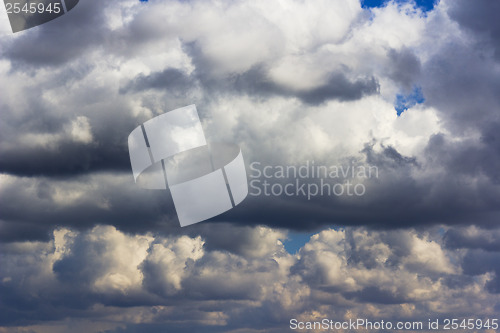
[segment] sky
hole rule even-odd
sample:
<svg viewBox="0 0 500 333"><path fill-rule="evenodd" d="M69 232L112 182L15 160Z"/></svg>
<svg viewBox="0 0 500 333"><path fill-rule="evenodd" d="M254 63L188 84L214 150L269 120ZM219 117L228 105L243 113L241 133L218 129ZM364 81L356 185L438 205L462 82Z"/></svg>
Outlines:
<svg viewBox="0 0 500 333"><path fill-rule="evenodd" d="M500 32L500 2L495 0L387 1L334 0L236 1L82 0L69 13L37 27L13 34L3 6L0 13L0 333L7 332L127 332L290 332L290 319L306 322L327 318L337 321L361 318L398 322L454 319L492 319L500 317ZM234 208L207 221L181 228L169 191L145 190L134 184L127 145L129 132L153 117L195 103L204 132L211 141L235 143L241 148L250 185L248 198ZM354 184L363 194L263 193L265 180L278 190L288 184L326 186ZM310 168L314 165L337 169L377 170L376 174L332 177L278 177L278 168ZM263 173L265 166L272 173L268 179Z"/></svg>

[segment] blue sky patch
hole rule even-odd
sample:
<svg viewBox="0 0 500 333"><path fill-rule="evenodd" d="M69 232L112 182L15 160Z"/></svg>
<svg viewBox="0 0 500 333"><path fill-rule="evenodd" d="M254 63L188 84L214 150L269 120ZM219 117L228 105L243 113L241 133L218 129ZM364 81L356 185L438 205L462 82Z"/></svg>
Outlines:
<svg viewBox="0 0 500 333"><path fill-rule="evenodd" d="M409 108L413 107L414 105L424 103L425 99L423 95L421 87L414 87L411 93L406 95L402 94L400 94L396 95L395 107L398 117L402 113Z"/></svg>
<svg viewBox="0 0 500 333"><path fill-rule="evenodd" d="M284 240L283 243L285 248L288 253L293 254L294 254L310 240L310 237L319 232L289 232L288 235L288 239Z"/></svg>
<svg viewBox="0 0 500 333"><path fill-rule="evenodd" d="M425 12L429 11L433 9L435 4L438 1L434 0L415 0L416 5L420 8ZM389 0L361 0L362 7L365 8L383 7L388 1ZM396 0L396 2L400 3L411 2L411 0Z"/></svg>

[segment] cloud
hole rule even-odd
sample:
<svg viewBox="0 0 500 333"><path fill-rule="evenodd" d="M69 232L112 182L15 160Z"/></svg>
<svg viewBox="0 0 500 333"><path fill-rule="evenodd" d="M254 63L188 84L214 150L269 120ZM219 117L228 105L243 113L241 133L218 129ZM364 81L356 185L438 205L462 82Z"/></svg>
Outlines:
<svg viewBox="0 0 500 333"><path fill-rule="evenodd" d="M451 249L455 249L463 247L474 249L481 249L487 251L493 251L497 252L500 251L500 247L497 242L499 236L496 229L491 230L485 229L481 229L473 225L472 226L448 230L444 237L446 246Z"/></svg>
<svg viewBox="0 0 500 333"><path fill-rule="evenodd" d="M221 77L217 74L207 73L204 67L209 65L204 62L203 57L199 50L199 46L187 45L186 49L196 65L195 72L189 75L175 68L169 68L159 72L152 73L147 76L140 74L119 91L123 93L132 92L141 92L148 89L167 90L171 93L182 94L196 87L201 86L210 93L220 95L225 95L231 92L237 95L241 94L259 98L276 96L295 97L307 104L317 105L333 99L343 101L357 100L366 95L378 94L379 85L375 77L367 77L354 80L349 79L347 75L341 72L331 72L324 82L315 83L312 87L304 87L296 88L286 83L273 80L270 73L265 69L265 65L256 65L243 73Z"/></svg>
<svg viewBox="0 0 500 333"><path fill-rule="evenodd" d="M47 325L63 326L79 318L92 318L103 325L113 318L121 323L113 327L117 332L152 327L178 327L181 331L201 325L213 330L261 328L270 331L286 327L290 318L311 318L315 315L341 319L351 315L395 320L406 318L425 318L431 310L438 318L450 315L466 315L472 307L477 315L492 316L497 299L494 260L475 260L478 251L464 246L461 254L446 249L443 238L414 230L375 232L360 227L341 230L328 229L316 234L294 255L287 253L281 243L286 234L265 227L243 228L252 233L266 235L250 246L241 247L259 256L239 254L235 251L208 249L209 239L182 235L164 237L151 234L125 234L109 226L97 226L87 231L57 229L48 242L19 242L2 245L1 287L3 292L1 321L4 327L43 327ZM461 266L465 274L476 276L472 281L460 277ZM52 311L64 303L64 311ZM485 307L476 308L477 301Z"/></svg>
<svg viewBox="0 0 500 333"><path fill-rule="evenodd" d="M418 82L418 77L420 73L421 69L421 63L419 58L413 53L411 49L405 48L403 47L401 50L391 49L388 54L390 62L388 69L389 75L391 79L400 84L406 89L410 89L415 82Z"/></svg>
<svg viewBox="0 0 500 333"><path fill-rule="evenodd" d="M498 229L483 229L476 226L469 226L467 227L447 230L444 237L446 247L452 249L471 249L464 254L461 265L464 273L473 276L483 274L494 274L489 279L486 285L488 291L494 293L500 293L500 286L499 279L500 267L498 264L500 249L497 244L498 234Z"/></svg>
<svg viewBox="0 0 500 333"><path fill-rule="evenodd" d="M51 180L35 178L19 178L2 175L2 204L3 208L1 225L3 241L13 241L25 239L44 239L48 238L47 230L52 230L58 226L70 225L74 227L83 229L90 228L97 224L116 224L121 229L130 231L135 230L162 230L161 225L167 226L178 225L177 218L173 214L173 203L170 197L158 191L148 191L140 189L128 183L129 173L113 175L105 173L74 179L70 181L63 179L58 182ZM21 212L18 208L20 202L31 202Z"/></svg>
<svg viewBox="0 0 500 333"><path fill-rule="evenodd" d="M2 54L4 58L12 59L13 65L18 68L29 67L34 67L38 68L47 66L52 67L76 60L104 41L103 36L107 29L105 24L103 7L94 2L83 2L78 5L77 14L72 11L67 14L60 17L56 20L42 25L35 29L29 30L21 34L16 39L4 38L8 40L8 47L4 48ZM82 34L80 33L83 28L89 33Z"/></svg>
<svg viewBox="0 0 500 333"><path fill-rule="evenodd" d="M449 9L450 17L457 21L460 25L469 29L478 34L481 40L484 39L488 40L486 48L493 47L497 61L500 56L499 50L500 34L500 26L498 22L494 17L493 13L500 8L498 3L488 0L483 0L476 3L472 6L468 1L460 1ZM481 47L478 42L478 47Z"/></svg>
<svg viewBox="0 0 500 333"><path fill-rule="evenodd" d="M237 142L243 149L247 165L256 160L263 165L300 165L314 160L317 165L373 165L380 171L377 179L355 179L366 187L366 194L358 198L324 196L315 198L278 196L249 198L236 210L216 219L221 222L236 221L250 225L257 223L296 229L314 229L326 225L369 225L388 227L440 223L490 223L498 214L498 178L495 109L498 103L494 90L498 83L489 68L496 61L493 56L480 61L480 52L467 47L476 41L475 34L462 37L465 27L457 30L452 13L457 4L446 6L445 2L425 14L410 5L389 2L386 7L363 11L357 1L339 3L335 10L321 0L314 6L295 3L288 9L272 4L231 4L226 8L195 3L112 3L123 11L103 13L101 4L91 2L61 18L23 35L3 36L11 53L27 39L47 38L39 35L56 27L68 43L74 39L65 18L75 16L73 25L91 26L86 36L99 27L105 30L106 44L99 40L78 44L86 50L71 61L61 60L49 70L37 60L3 54L2 77L8 97L1 102L6 117L1 126L0 171L14 184L16 200L39 202L23 185L29 182L75 188L91 183L92 190L82 196L115 198L112 208L105 211L89 197L83 213L75 205L70 208L52 200L50 212L41 214L36 209L16 210L17 201L1 198L7 209L2 218L4 227L13 236L20 229L12 222L22 220L23 225L37 224L31 234L47 235L54 225L76 225L91 227L98 221L127 231L129 218L117 219L128 206L143 202L143 192L132 190L133 183L124 177L120 187L133 203L119 199L105 187L130 169L126 138L132 129L154 116L183 105L197 103L206 133L212 140ZM425 103L413 106L397 118L393 103L397 95L416 85L421 86ZM167 193L166 208L147 209L148 221L159 221L174 212ZM300 28L283 19L285 12L308 23ZM325 12L340 19L334 23L310 20L324 18ZM260 47L250 47L255 37L261 35ZM113 179L102 182L104 172ZM449 43L442 43L442 36L448 36ZM270 14L273 7L281 15ZM442 31L438 37L431 29ZM142 232L152 225L145 223ZM231 24L236 30L225 29Z"/></svg>
<svg viewBox="0 0 500 333"><path fill-rule="evenodd" d="M131 90L139 92L149 89L172 90L180 92L191 89L193 84L196 84L186 74L179 70L174 68L169 68L161 72L158 72L145 76L141 74L132 81L127 84L128 85L120 90L121 93L126 93Z"/></svg>

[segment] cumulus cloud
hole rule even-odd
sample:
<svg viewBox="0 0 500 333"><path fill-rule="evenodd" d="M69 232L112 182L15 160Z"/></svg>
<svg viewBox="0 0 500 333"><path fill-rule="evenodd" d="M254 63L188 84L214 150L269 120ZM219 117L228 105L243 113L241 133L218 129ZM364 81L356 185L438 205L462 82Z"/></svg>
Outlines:
<svg viewBox="0 0 500 333"><path fill-rule="evenodd" d="M21 188L25 176L38 178L84 175L96 180L96 172L130 172L125 138L131 130L153 116L183 105L197 103L207 135L215 140L236 142L243 147L247 165L254 161L269 165L300 165L310 160L324 165L357 163L379 167L380 177L375 181L364 181L367 194L362 198L315 198L310 201L303 198L250 198L240 210L218 219L305 229L327 224L415 225L421 223L451 223L493 219L497 214L498 196L496 140L496 77L490 69L497 59L469 47L478 40L460 13L460 4L443 2L425 14L410 4L390 2L383 8L362 9L358 1L318 2L313 5L290 2L289 6L265 3L232 3L225 6L200 3L153 2L147 5L131 1L102 3L89 1L59 19L19 35L2 35L6 47L2 53L2 79L7 98L1 102L6 117L3 122L0 167ZM415 88L420 86L426 102L414 106L397 117L393 104L398 94ZM48 62L43 52L27 53L23 47L30 44L59 54ZM76 48L71 45L76 30L86 32ZM286 216L276 217L284 201L292 207ZM119 221L105 218L104 223L117 225ZM23 193L24 200L35 200L30 193ZM292 17L302 25L291 24ZM451 185L460 183L460 191ZM2 218L7 224L13 218ZM58 46L49 46L59 39Z"/></svg>
<svg viewBox="0 0 500 333"><path fill-rule="evenodd" d="M499 301L496 288L498 269L493 254L490 260L477 260L478 251L462 246L460 254L446 248L443 237L431 237L430 233L413 230L376 232L361 228L340 230L328 229L316 234L294 255L287 253L282 242L287 234L264 227L252 227L251 233L266 235L250 246L244 246L239 250L208 249L207 240L199 236L156 236L152 234L127 235L111 227L98 226L88 231L56 229L49 242L18 242L2 245L1 287L4 295L1 302L3 326L27 328L48 325L67 327L64 318L96 317L96 311L100 312L97 320L104 327L106 323L117 322L111 331L132 331L139 326L146 330L156 325L170 325L186 329L204 326L210 331L259 328L285 330L290 318L314 319L315 315L341 320L351 316L390 319L424 319L431 312L438 318L450 315L463 316L473 309L478 316L492 316ZM259 256L244 256L245 251L255 251ZM65 311L54 312L63 303ZM116 306L123 310L117 313Z"/></svg>

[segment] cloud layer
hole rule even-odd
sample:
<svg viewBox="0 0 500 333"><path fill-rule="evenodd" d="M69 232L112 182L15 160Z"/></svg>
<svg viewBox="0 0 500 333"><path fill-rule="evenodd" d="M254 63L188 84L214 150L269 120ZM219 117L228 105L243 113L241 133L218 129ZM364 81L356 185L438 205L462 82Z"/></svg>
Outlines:
<svg viewBox="0 0 500 333"><path fill-rule="evenodd" d="M117 332L154 331L161 327L185 331L203 329L210 332L262 329L279 332L286 331L292 317L303 321L327 318L342 320L353 318L384 318L394 320L422 320L455 317L466 317L472 313L481 317L494 317L499 310L498 267L500 252L471 247L466 239L488 237L490 231L474 228L452 229L437 237L435 232L411 230L376 232L361 228L340 230L328 229L316 234L295 254L288 253L283 245L287 232L261 227L231 230L236 234L244 233L244 240L237 247L225 246L209 249L206 244L211 238L183 236L165 237L148 234L127 235L111 227L99 226L84 232L57 228L49 242L17 242L2 245L2 323L43 332L53 322L52 332L65 332L70 326L82 331L87 329ZM228 229L221 227L215 231L223 233ZM462 234L462 242L452 234ZM85 318L94 318L92 326ZM72 318L69 323L64 318Z"/></svg>
<svg viewBox="0 0 500 333"><path fill-rule="evenodd" d="M266 165L302 165L309 160L325 166L356 164L378 166L381 175L374 181L363 181L367 192L362 198L341 198L321 197L306 201L302 198L250 198L240 210L217 220L306 229L328 224L394 226L436 223L490 223L498 217L499 202L497 137L499 98L494 22L475 26L473 17L489 10L487 1L476 4L473 11L467 11L467 4L442 2L426 14L412 4L389 3L383 8L363 9L357 1L303 3L291 2L286 6L261 2L223 4L162 2L141 3L133 1L103 3L90 1L57 20L21 34L2 36L2 83L4 94L0 169L20 191L18 201L37 201L22 184L28 176L35 180L35 188L46 179L69 178L75 191L89 181L102 196L107 189L98 180L111 172L115 178L130 171L125 138L133 128L155 115L188 104L197 103L208 138L217 141L233 141L243 147L247 164L256 161ZM422 92L425 102L411 107L398 117L393 107L398 95L409 95L416 87ZM120 225L113 213L101 215L99 205L87 207L102 223ZM37 219L23 222L49 225L64 223L36 211ZM123 182L125 192L134 193L132 182ZM282 203L290 206L286 215L282 215ZM1 218L6 225L19 217ZM75 38L76 31L84 31L83 36ZM141 201L141 191L132 201Z"/></svg>

